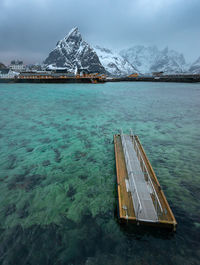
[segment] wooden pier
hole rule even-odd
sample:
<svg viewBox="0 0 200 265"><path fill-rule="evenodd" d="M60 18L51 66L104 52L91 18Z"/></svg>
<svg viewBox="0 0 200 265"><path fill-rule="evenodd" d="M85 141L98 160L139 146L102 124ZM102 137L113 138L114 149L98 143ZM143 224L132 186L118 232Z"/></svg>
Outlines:
<svg viewBox="0 0 200 265"><path fill-rule="evenodd" d="M148 225L161 226L171 228L175 231L176 229L177 223L163 192L151 165L137 136L132 134L130 135L125 135L122 133L114 136L115 154L116 161L117 181L118 190L119 212L119 217L121 221Z"/></svg>

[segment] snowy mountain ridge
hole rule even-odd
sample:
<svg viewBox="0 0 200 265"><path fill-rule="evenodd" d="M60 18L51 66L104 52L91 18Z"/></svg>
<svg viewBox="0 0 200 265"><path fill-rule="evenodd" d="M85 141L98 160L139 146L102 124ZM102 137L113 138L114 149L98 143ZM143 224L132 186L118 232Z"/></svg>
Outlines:
<svg viewBox="0 0 200 265"><path fill-rule="evenodd" d="M131 74L135 72L138 72L137 69L124 58L121 56L116 52L106 48L103 48L99 46L95 46L94 49L98 56L102 64L107 71L108 72L114 76L130 75Z"/></svg>
<svg viewBox="0 0 200 265"><path fill-rule="evenodd" d="M155 46L146 47L142 45L134 46L128 49L124 49L119 52L116 52L112 50L98 46L93 47L83 40L80 32L76 26L68 34L68 35L61 40L57 42L56 46L50 53L44 62L47 68L52 69L66 69L68 72L75 73L79 70L85 70L92 73L105 73L112 76L126 76L138 72L143 74L146 73L158 72L162 71L166 74L191 73L200 73L200 57L192 64L186 64L183 54L167 48L160 50Z"/></svg>
<svg viewBox="0 0 200 265"><path fill-rule="evenodd" d="M127 75L137 71L128 61L118 54L108 49L97 46L93 47L83 40L81 35L77 27L74 27L68 34L65 38L57 42L56 46L44 62L45 65L47 65L48 69L56 69L60 68L67 69L68 72L76 73L77 69L82 69L87 70L90 72L107 73L108 75L117 76Z"/></svg>
<svg viewBox="0 0 200 265"><path fill-rule="evenodd" d="M156 46L152 46L146 47L141 45L137 45L130 48L129 49L125 49L120 51L120 55L122 56L138 69L139 73L148 73L162 71L166 73L182 73L186 71L186 63L183 55L173 50L169 50L168 47L162 50L159 50Z"/></svg>

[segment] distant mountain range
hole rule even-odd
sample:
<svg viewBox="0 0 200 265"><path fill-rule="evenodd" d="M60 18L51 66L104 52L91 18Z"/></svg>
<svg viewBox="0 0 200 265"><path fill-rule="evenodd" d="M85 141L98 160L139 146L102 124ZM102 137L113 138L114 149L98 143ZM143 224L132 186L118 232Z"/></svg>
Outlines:
<svg viewBox="0 0 200 265"><path fill-rule="evenodd" d="M167 74L184 73L193 73L197 74L200 73L200 57L192 64L187 64L183 55L176 51L167 48L160 50L155 46L146 47L141 45L139 46L134 46L128 49L124 49L119 52L115 52L109 49L98 46L93 47L83 40L81 35L77 27L74 27L66 37L58 42L55 48L50 53L44 62L45 65L50 69L61 67L67 69L68 72L76 73L78 69L83 69L92 72L105 73L114 76L123 76L138 72L143 74L162 71Z"/></svg>
<svg viewBox="0 0 200 265"><path fill-rule="evenodd" d="M160 51L156 46L145 47L143 46L134 46L134 47L124 50L123 50L119 53L138 69L138 71L142 73L146 73L162 71L166 73L182 73L186 71L187 67L185 60L183 55L173 50L169 50L168 48L164 48L166 49Z"/></svg>

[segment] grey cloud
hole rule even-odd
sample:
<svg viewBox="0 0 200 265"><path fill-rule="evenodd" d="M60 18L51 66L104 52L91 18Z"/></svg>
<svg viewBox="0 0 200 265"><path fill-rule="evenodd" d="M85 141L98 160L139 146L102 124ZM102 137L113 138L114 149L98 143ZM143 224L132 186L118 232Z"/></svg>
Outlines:
<svg viewBox="0 0 200 265"><path fill-rule="evenodd" d="M24 59L27 63L31 62L42 61L48 54L51 49L55 47L56 42L65 36L72 27L78 26L83 36L89 43L102 45L118 49L132 46L136 44L153 45L157 45L161 48L167 46L174 48L185 54L187 59L194 60L199 56L200 36L199 32L200 24L199 14L200 8L200 0L194 0L189 1L185 0L113 0L60 0L56 1L52 0L0 0L0 61L8 62L14 57Z"/></svg>

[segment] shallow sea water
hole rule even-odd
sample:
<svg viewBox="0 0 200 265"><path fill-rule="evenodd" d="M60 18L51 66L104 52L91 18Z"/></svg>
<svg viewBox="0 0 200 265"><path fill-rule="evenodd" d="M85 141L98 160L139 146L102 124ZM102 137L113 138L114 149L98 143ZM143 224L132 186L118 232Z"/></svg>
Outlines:
<svg viewBox="0 0 200 265"><path fill-rule="evenodd" d="M120 83L86 84L0 84L0 265L44 264L83 264L87 265L118 264L136 265L157 264L199 264L200 256L200 210L199 206L200 188L200 84L148 83L124 82ZM120 225L117 220L117 194L113 134L118 133L121 128L128 133L130 128L138 135L178 222L178 228L175 234L160 230L134 226L130 227Z"/></svg>

